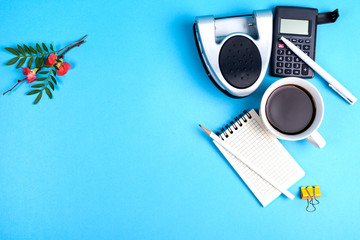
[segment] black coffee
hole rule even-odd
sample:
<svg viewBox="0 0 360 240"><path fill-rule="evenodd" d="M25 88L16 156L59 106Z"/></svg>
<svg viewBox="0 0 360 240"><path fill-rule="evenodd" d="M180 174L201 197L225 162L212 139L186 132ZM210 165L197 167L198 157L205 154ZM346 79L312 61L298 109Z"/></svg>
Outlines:
<svg viewBox="0 0 360 240"><path fill-rule="evenodd" d="M316 108L312 96L304 89L298 86L294 85L284 85L274 90L269 97L267 101L265 109L268 121L275 129L282 133L292 135L298 134L303 132L309 128L314 120Z"/></svg>

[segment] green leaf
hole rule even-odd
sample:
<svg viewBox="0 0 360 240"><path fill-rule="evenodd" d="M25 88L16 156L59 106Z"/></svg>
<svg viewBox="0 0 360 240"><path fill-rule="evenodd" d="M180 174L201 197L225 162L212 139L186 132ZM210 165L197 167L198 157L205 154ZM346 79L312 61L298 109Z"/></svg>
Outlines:
<svg viewBox="0 0 360 240"><path fill-rule="evenodd" d="M54 91L54 84L50 81L48 82L52 90Z"/></svg>
<svg viewBox="0 0 360 240"><path fill-rule="evenodd" d="M12 59L5 64L7 65L11 65L16 63L19 59L19 57L16 57Z"/></svg>
<svg viewBox="0 0 360 240"><path fill-rule="evenodd" d="M40 91L39 95L37 97L34 102L34 104L37 104L40 100L42 96L42 91ZM34 91L36 91L35 89Z"/></svg>
<svg viewBox="0 0 360 240"><path fill-rule="evenodd" d="M43 53L41 48L39 44L37 42L36 47L37 51L41 53L42 54Z"/></svg>
<svg viewBox="0 0 360 240"><path fill-rule="evenodd" d="M23 48L19 45L17 45L18 49L21 54L25 56L25 52Z"/></svg>
<svg viewBox="0 0 360 240"><path fill-rule="evenodd" d="M54 68L57 70L59 70L59 67L56 65L54 65Z"/></svg>
<svg viewBox="0 0 360 240"><path fill-rule="evenodd" d="M54 50L52 43L51 45L50 43L50 48L53 52Z"/></svg>
<svg viewBox="0 0 360 240"><path fill-rule="evenodd" d="M41 77L43 78L38 78L34 81L43 81L47 79L46 77Z"/></svg>
<svg viewBox="0 0 360 240"><path fill-rule="evenodd" d="M53 68L52 72L55 77L57 74L55 70Z"/></svg>
<svg viewBox="0 0 360 240"><path fill-rule="evenodd" d="M43 65L44 63L44 57L46 56L42 56L40 60L40 64Z"/></svg>
<svg viewBox="0 0 360 240"><path fill-rule="evenodd" d="M49 68L52 66L50 65L46 65L45 63L44 67Z"/></svg>
<svg viewBox="0 0 360 240"><path fill-rule="evenodd" d="M26 61L26 57L23 57L23 59L22 57L16 67L16 68L20 68L25 62Z"/></svg>
<svg viewBox="0 0 360 240"><path fill-rule="evenodd" d="M31 95L35 94L39 92L41 92L41 90L33 90L29 92L25 95Z"/></svg>
<svg viewBox="0 0 360 240"><path fill-rule="evenodd" d="M47 52L49 52L48 49L44 43L42 43L42 45L43 49Z"/></svg>
<svg viewBox="0 0 360 240"><path fill-rule="evenodd" d="M16 49L12 48L7 47L9 48L5 48L6 50L15 55L19 56L20 55Z"/></svg>
<svg viewBox="0 0 360 240"><path fill-rule="evenodd" d="M43 72L39 72L39 74L48 74L50 72L48 71L41 71Z"/></svg>
<svg viewBox="0 0 360 240"><path fill-rule="evenodd" d="M26 52L31 55L31 51L24 43L23 46Z"/></svg>
<svg viewBox="0 0 360 240"><path fill-rule="evenodd" d="M39 88L44 86L44 84L34 84L36 85L32 85L31 88Z"/></svg>
<svg viewBox="0 0 360 240"><path fill-rule="evenodd" d="M30 68L31 68L33 61L33 57L32 57L28 60L27 67Z"/></svg>
<svg viewBox="0 0 360 240"><path fill-rule="evenodd" d="M55 85L57 85L57 82L54 76L51 76L52 79Z"/></svg>
<svg viewBox="0 0 360 240"><path fill-rule="evenodd" d="M52 94L50 90L46 87L45 86L45 91L49 98L52 99Z"/></svg>
<svg viewBox="0 0 360 240"><path fill-rule="evenodd" d="M33 52L35 54L37 54L37 51L31 46L29 46L29 47L32 53Z"/></svg>
<svg viewBox="0 0 360 240"><path fill-rule="evenodd" d="M41 66L40 59L39 57L36 57L35 62L36 67L39 68Z"/></svg>

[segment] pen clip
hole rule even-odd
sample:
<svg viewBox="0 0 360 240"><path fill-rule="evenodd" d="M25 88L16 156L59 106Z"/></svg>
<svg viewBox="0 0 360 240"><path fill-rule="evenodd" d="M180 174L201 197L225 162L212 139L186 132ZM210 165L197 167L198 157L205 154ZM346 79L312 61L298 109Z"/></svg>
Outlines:
<svg viewBox="0 0 360 240"><path fill-rule="evenodd" d="M352 101L344 95L337 89L332 85L330 83L329 86L330 87L342 97L349 103L352 104L355 102Z"/></svg>

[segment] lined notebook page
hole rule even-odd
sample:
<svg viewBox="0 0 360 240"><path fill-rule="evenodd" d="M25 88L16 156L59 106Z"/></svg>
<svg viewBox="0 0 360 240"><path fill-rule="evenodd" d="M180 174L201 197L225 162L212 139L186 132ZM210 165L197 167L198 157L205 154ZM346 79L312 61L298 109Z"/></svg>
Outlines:
<svg viewBox="0 0 360 240"><path fill-rule="evenodd" d="M257 167L263 170L265 173L287 189L304 176L305 173L283 146L270 132L265 129L260 118L254 110L249 111L250 117L245 115L246 123L241 118L242 127L236 122L225 131L229 137L227 138L222 134L224 141L228 143ZM221 146L214 141L215 144L261 203L265 207L282 193L276 189L266 181ZM234 132L230 133L229 128Z"/></svg>

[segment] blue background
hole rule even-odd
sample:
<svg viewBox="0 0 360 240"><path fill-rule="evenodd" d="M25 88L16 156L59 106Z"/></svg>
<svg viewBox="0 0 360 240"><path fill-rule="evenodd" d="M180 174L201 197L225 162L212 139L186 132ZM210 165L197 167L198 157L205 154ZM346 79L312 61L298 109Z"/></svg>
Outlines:
<svg viewBox="0 0 360 240"><path fill-rule="evenodd" d="M316 60L359 98L360 96L359 65L359 1L238 1L233 0L215 1L65 1L3 1L0 11L0 90L5 92L22 76L21 71L4 65L13 56L3 49L18 43L33 44L37 42L52 43L58 49L88 34L86 43L68 53L65 58L73 67L65 76L57 78L59 83L52 100L45 95L38 105L32 105L35 96L25 96L31 87L25 82L12 93L0 98L1 119L0 124L0 239L273 239L356 239L360 206L359 181L360 102L351 107L317 76L310 80L321 92L325 105L325 116L319 131L327 141L326 148L318 150L305 141L282 143L306 172L306 176L288 190L297 195L293 201L281 196L264 209L197 125L201 123L214 131L244 109L258 109L261 97L267 87L278 79L267 74L259 89L249 97L242 99L231 99L219 91L206 76L195 46L192 28L195 16L213 14L217 17L250 13L254 10L272 8L277 5L290 5L318 8L321 13L339 8L340 16L336 23L318 26ZM306 201L299 198L299 187L319 184L322 194L316 213L305 212Z"/></svg>

